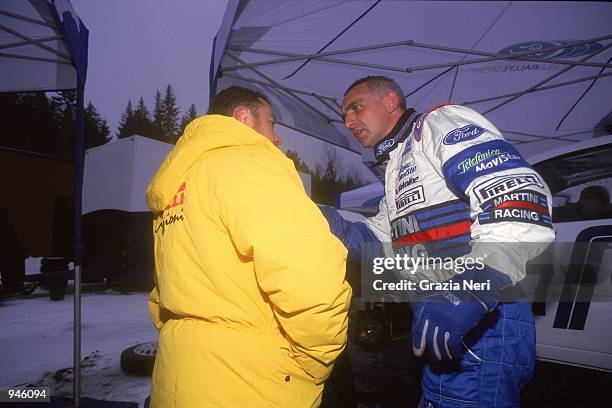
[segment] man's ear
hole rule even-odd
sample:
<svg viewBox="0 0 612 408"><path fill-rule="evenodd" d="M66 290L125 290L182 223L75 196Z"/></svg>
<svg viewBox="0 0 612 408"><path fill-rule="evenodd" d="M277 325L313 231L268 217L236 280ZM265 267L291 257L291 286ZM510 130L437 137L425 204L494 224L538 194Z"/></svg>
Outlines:
<svg viewBox="0 0 612 408"><path fill-rule="evenodd" d="M252 113L250 109L249 108L242 105L238 105L234 110L232 114L233 117L237 120L249 126L251 126L252 119Z"/></svg>
<svg viewBox="0 0 612 408"><path fill-rule="evenodd" d="M393 92L388 92L385 95L383 99L385 104L385 106L388 112L392 112L396 110L399 106L399 99L397 94Z"/></svg>

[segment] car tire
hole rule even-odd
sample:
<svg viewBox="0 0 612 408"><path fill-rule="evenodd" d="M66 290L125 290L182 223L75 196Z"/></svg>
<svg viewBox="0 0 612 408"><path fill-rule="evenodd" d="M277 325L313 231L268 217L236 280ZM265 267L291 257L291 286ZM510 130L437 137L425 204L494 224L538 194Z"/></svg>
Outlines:
<svg viewBox="0 0 612 408"><path fill-rule="evenodd" d="M120 363L122 371L128 374L138 376L151 376L153 370L158 343L156 342L147 342L135 345L124 350L121 354Z"/></svg>
<svg viewBox="0 0 612 408"><path fill-rule="evenodd" d="M360 317L355 332L355 339L357 344L364 350L368 352L378 352L383 350L388 346L391 341L391 332L389 326L385 320L383 315L369 314L365 315Z"/></svg>

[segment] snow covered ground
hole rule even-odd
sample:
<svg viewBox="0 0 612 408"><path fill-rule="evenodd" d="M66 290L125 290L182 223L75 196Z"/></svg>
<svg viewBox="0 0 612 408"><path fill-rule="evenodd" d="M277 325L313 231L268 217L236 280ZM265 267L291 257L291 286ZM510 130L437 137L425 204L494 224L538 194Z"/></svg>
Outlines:
<svg viewBox="0 0 612 408"><path fill-rule="evenodd" d="M39 288L33 294L23 297L5 298L0 301L0 389L18 386L47 386L51 388L51 396L72 397L73 335L73 296L69 293L63 301L51 301L46 290ZM120 366L120 355L123 350L138 343L157 341L158 335L150 321L146 302L147 294L138 292L125 294L110 290L82 294L82 379L81 396L110 401L137 402L141 408L145 399L150 393L150 378L130 376L122 372ZM408 346L405 337L381 353L367 353L354 344L349 345L360 407L373 407L382 406L378 402L403 400L402 406L412 406L406 402L412 398L407 389L410 384L410 354L402 352ZM328 407L336 406L331 402Z"/></svg>
<svg viewBox="0 0 612 408"><path fill-rule="evenodd" d="M31 295L0 299L0 389L18 386L49 386L52 396L72 397L73 335L73 296L69 293L63 301L50 301L47 290L38 288ZM82 379L81 396L100 400L133 402L142 407L145 399L150 393L150 378L130 376L120 370L120 355L124 349L140 343L157 341L158 334L151 324L146 303L147 293L140 292L124 293L111 290L92 292L93 287L85 287L86 292L82 294ZM348 347L359 407L413 407L418 396L418 363L412 355L409 336L398 336L383 352L367 353L351 341ZM548 406L564 406L574 408L592 406L589 401L605 400L612 386L612 378L609 374L588 372L583 369L538 363L534 379L524 394L523 403L524 408ZM36 273L39 265L36 260L26 260L28 273ZM335 407L333 396L327 408Z"/></svg>
<svg viewBox="0 0 612 408"><path fill-rule="evenodd" d="M52 396L72 397L73 337L73 296L69 293L63 301L50 301L46 290L38 288L31 296L0 299L0 389L29 385L50 387ZM123 350L135 344L158 340L158 335L149 318L145 293L134 293L124 294L109 289L102 292L82 294L82 343L81 354L83 367L81 371L81 396L99 399L143 403L150 391L150 378L134 377L123 373L120 368L120 355Z"/></svg>

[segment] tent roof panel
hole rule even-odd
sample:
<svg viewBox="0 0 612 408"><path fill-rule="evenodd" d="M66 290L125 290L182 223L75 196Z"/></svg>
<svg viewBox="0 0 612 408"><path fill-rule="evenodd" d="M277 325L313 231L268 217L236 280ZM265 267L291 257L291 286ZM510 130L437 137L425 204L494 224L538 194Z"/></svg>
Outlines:
<svg viewBox="0 0 612 408"><path fill-rule="evenodd" d="M612 90L608 76L597 79L597 75L610 73L612 54L612 4L593 2L423 2L372 1L355 2L250 0L241 4L244 8L233 26L227 49L217 76L220 88L236 83L235 76L263 79L291 100L291 108L278 107L287 114L280 119L297 128L306 127L320 137L349 148L359 150L353 138L340 123L325 118L337 119L339 115L315 97L297 99L277 89L285 87L341 100L346 87L356 79L368 75L385 75L396 79L408 95L408 104L422 111L441 102L451 101L461 103L514 94L484 102L472 103L472 107L488 116L495 125L507 131L517 143L548 138L552 146L562 141L579 140L589 136L589 130L612 109ZM284 62L235 69L237 65L276 61ZM444 63L451 66L413 71L409 68L432 66ZM396 46L362 49L368 46L402 43ZM341 50L360 48L360 52L340 53ZM479 62L456 67L452 65L474 60ZM530 53L521 59L507 59L522 53ZM506 59L485 58L505 53ZM563 137L572 132L584 132L571 138ZM322 122L317 124L310 123L317 115ZM591 66L574 66L577 62Z"/></svg>
<svg viewBox="0 0 612 408"><path fill-rule="evenodd" d="M4 74L0 78L0 92L39 91L77 88L77 73L84 82L87 64L87 45L88 31L80 20L67 0L4 0L0 5L0 63Z"/></svg>

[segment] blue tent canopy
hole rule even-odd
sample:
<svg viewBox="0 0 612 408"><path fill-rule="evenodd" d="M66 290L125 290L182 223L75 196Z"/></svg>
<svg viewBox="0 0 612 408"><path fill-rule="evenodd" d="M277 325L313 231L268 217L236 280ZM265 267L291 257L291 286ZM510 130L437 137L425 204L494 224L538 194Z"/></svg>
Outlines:
<svg viewBox="0 0 612 408"><path fill-rule="evenodd" d="M2 71L0 78L0 92L51 91L77 88L79 80L85 84L87 68L88 30L76 14L68 0L3 0L0 6L0 64Z"/></svg>
<svg viewBox="0 0 612 408"><path fill-rule="evenodd" d="M219 90L234 84L256 88L268 95L277 109L280 123L336 145L358 152L362 149L342 124L340 104L345 89L356 79L368 75L385 75L394 78L405 91L408 105L422 112L442 103L452 102L467 105L486 115L520 151L527 155L593 137L593 127L612 110L612 2L549 1L395 1L391 0L345 1L314 0L308 1L248 0L230 0L225 18L215 42L212 81Z"/></svg>
<svg viewBox="0 0 612 408"><path fill-rule="evenodd" d="M77 90L77 108L75 124L75 153L74 160L75 172L74 189L75 217L74 242L75 288L74 367L74 406L78 408L80 397L80 292L81 234L81 216L84 140L84 87L86 79L88 50L88 31L68 0L3 0L0 4L0 92L18 92L55 91L73 89Z"/></svg>

